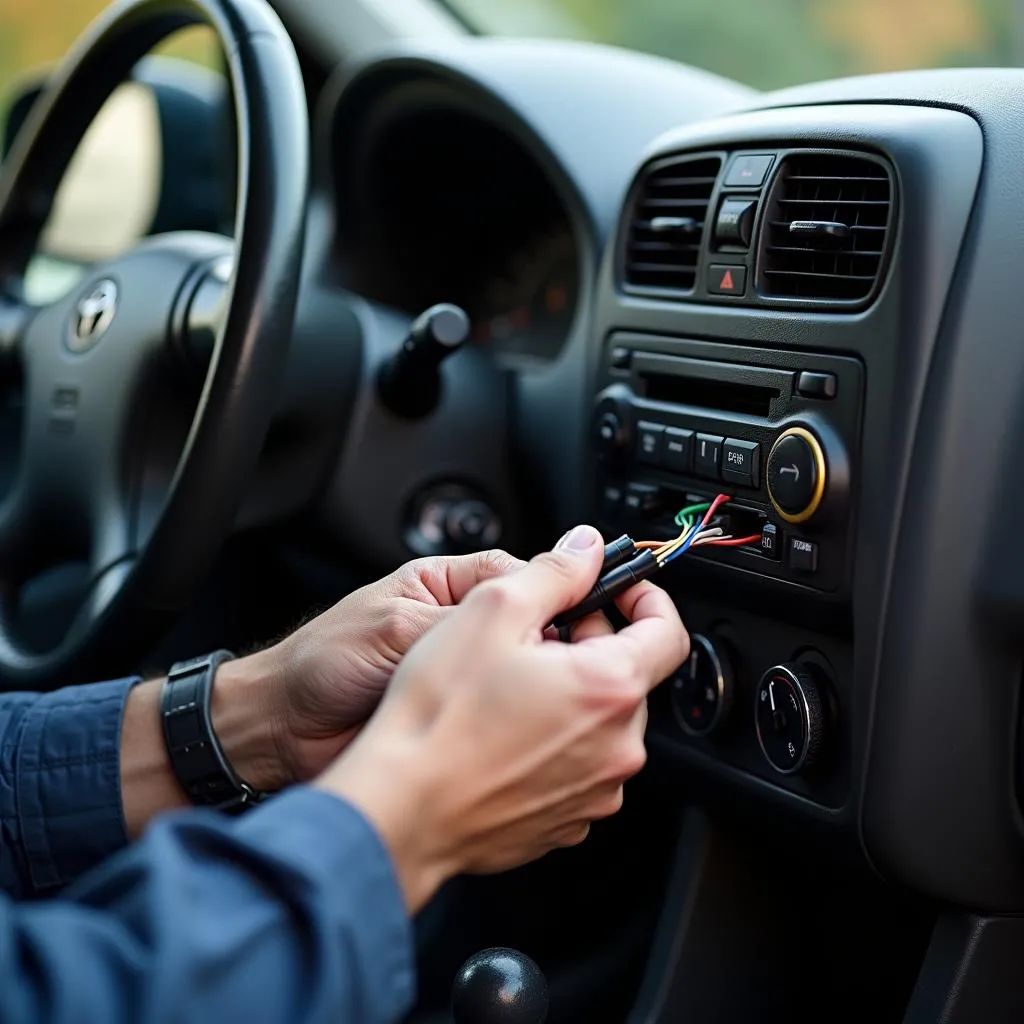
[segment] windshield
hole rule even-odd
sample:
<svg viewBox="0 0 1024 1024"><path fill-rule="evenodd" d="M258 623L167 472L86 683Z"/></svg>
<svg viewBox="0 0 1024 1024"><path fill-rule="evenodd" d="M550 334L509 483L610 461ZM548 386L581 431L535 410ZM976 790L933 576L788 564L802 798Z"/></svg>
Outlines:
<svg viewBox="0 0 1024 1024"><path fill-rule="evenodd" d="M1020 65L1024 60L1024 0L449 0L450 6L481 31L494 34L544 36L585 39L614 44L672 58L765 89L858 73L934 67Z"/></svg>

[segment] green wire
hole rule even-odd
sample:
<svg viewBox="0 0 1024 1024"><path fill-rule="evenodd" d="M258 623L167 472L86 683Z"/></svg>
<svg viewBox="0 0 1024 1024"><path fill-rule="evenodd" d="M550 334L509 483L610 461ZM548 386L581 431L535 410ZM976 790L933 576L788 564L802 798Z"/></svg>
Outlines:
<svg viewBox="0 0 1024 1024"><path fill-rule="evenodd" d="M711 502L701 503L688 506L679 511L675 517L675 524L681 528L686 528L693 525L693 520L691 516L698 513L705 512L710 508Z"/></svg>

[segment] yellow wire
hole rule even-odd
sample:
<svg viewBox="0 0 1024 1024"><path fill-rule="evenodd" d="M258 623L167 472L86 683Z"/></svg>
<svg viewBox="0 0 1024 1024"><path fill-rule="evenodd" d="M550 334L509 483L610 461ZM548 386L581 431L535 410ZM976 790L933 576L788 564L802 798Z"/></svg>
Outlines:
<svg viewBox="0 0 1024 1024"><path fill-rule="evenodd" d="M655 551L655 556L660 562L684 544L691 532L696 528L696 523L686 528L675 540L668 542L660 548Z"/></svg>

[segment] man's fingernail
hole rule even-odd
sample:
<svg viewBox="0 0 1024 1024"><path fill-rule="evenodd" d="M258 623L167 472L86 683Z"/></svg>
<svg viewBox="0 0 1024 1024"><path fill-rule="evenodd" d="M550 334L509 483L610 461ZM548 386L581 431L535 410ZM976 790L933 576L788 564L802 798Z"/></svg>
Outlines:
<svg viewBox="0 0 1024 1024"><path fill-rule="evenodd" d="M600 535L594 527L580 524L564 535L557 545L558 549L581 552L587 550L602 540Z"/></svg>

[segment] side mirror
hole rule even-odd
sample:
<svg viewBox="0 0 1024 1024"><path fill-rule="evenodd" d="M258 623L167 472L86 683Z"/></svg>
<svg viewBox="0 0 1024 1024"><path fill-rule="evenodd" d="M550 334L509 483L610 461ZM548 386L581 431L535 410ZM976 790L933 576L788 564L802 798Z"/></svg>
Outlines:
<svg viewBox="0 0 1024 1024"><path fill-rule="evenodd" d="M204 230L232 234L235 203L235 138L232 106L225 78L192 62L155 55L138 64L131 78L116 89L84 137L61 185L41 245L44 255L78 264L107 259L126 249L147 235L172 230ZM2 152L5 157L45 82L38 80L23 87L9 107L4 126Z"/></svg>

